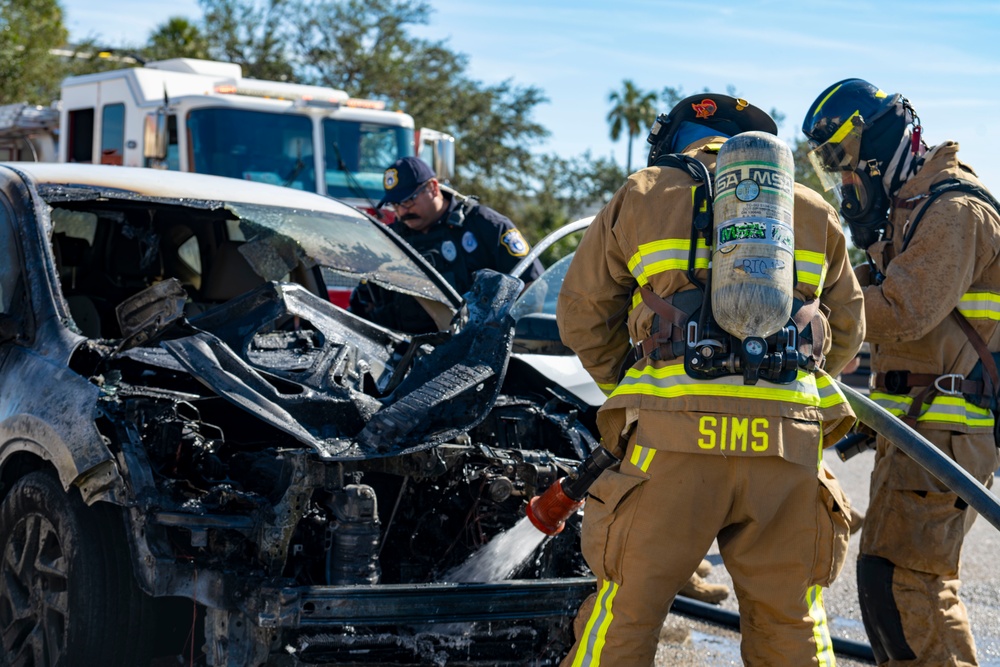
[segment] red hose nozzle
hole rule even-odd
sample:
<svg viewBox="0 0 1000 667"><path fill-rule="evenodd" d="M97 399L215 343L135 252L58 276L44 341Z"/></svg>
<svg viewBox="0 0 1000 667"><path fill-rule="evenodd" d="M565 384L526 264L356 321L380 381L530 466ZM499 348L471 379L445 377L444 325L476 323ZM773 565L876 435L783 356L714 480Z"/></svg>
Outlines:
<svg viewBox="0 0 1000 667"><path fill-rule="evenodd" d="M575 500L566 495L563 489L563 481L567 478L562 478L551 485L543 494L533 497L527 506L526 515L534 526L540 531L550 536L555 535L562 531L566 520L584 504L584 500Z"/></svg>
<svg viewBox="0 0 1000 667"><path fill-rule="evenodd" d="M604 470L619 462L617 458L601 445L593 450L588 458L581 463L574 475L561 478L554 483L542 494L531 499L526 510L526 515L536 528L547 535L556 535L563 529L565 521L583 505L587 491Z"/></svg>

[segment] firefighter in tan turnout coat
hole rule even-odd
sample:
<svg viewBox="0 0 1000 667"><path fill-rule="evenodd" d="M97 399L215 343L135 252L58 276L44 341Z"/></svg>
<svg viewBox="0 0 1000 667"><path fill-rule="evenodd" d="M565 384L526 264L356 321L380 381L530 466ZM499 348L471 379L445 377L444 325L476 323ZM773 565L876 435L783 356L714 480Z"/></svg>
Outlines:
<svg viewBox="0 0 1000 667"><path fill-rule="evenodd" d="M693 219L706 202L698 181L676 166L657 166L657 156L684 151L714 171L717 151L727 138L750 129L777 134L773 120L758 108L724 95L704 94L685 99L654 125L650 166L632 175L593 222L577 250L560 293L557 312L561 335L609 397L598 417L603 441L622 461L603 473L591 488L584 512L582 550L598 581L597 595L582 606L577 620L578 638L563 665L649 666L653 661L661 627L674 598L716 538L739 599L744 663L762 666L835 664L820 591L835 577L846 555L849 503L820 463L823 446L832 444L853 424L853 414L832 379L857 352L864 332L861 292L846 256L845 240L835 211L811 190L794 185L794 296L801 302L822 303L812 321L815 362L825 353L825 371L798 369L793 382L745 384L741 374L700 381L686 374L682 358L684 323L649 296L687 313L691 293L699 293L686 271L693 257L695 280L705 282L711 249L700 236L691 254Z"/></svg>
<svg viewBox="0 0 1000 667"><path fill-rule="evenodd" d="M820 94L806 115L803 130L814 147L810 155L818 174L842 200L841 210L858 247L866 248L871 262L859 268L872 353L872 399L908 423L981 482L989 486L999 463L989 398L998 386L995 367L985 369L980 357L992 362L991 351L1000 350L1000 207L968 166L957 160L958 145L950 141L930 148L921 141L919 118L906 98L887 94L862 79L849 79L832 85ZM959 555L964 538L976 515L963 500L889 442L879 436L867 518L863 529L857 573L863 620L879 665L945 665L967 667L978 664L965 607L959 598Z"/></svg>

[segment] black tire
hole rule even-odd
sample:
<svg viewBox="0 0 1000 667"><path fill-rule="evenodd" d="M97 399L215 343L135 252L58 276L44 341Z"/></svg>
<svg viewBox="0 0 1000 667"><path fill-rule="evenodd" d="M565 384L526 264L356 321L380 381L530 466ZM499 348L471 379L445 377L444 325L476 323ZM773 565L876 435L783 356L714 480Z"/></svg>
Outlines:
<svg viewBox="0 0 1000 667"><path fill-rule="evenodd" d="M43 472L33 472L17 481L0 508L0 663L16 667L68 667L72 665L98 665L110 667L138 667L149 663L149 632L152 628L151 599L143 594L133 576L119 507L86 506L74 488L68 494L54 476Z"/></svg>

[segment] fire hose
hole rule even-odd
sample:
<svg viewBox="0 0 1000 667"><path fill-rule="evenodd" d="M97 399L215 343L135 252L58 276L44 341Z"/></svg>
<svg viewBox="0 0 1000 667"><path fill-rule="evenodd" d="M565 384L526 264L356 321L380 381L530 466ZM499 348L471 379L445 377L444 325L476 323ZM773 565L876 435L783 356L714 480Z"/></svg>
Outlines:
<svg viewBox="0 0 1000 667"><path fill-rule="evenodd" d="M1000 531L1000 501L982 484L917 432L867 397L845 384L837 382L859 421L890 441L954 492ZM563 529L566 520L582 507L587 491L603 471L619 462L606 448L598 447L578 468L574 474L556 481L546 492L531 499L526 511L528 518L537 529L549 535L555 535ZM674 602L673 610L739 629L739 617L738 613L679 597ZM872 650L867 644L833 637L833 647L836 652L853 657L874 660Z"/></svg>

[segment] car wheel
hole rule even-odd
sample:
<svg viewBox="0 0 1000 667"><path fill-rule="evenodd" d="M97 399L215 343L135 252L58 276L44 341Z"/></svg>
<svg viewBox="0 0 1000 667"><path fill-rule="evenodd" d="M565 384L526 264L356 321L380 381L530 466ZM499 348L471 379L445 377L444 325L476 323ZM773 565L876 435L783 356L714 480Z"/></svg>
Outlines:
<svg viewBox="0 0 1000 667"><path fill-rule="evenodd" d="M143 594L134 579L120 516L112 506L87 507L74 488L68 494L51 474L36 471L21 478L9 492L0 509L0 642L3 652L0 663L16 667L62 667L68 665L140 666L149 662L149 632L152 623L151 600Z"/></svg>

